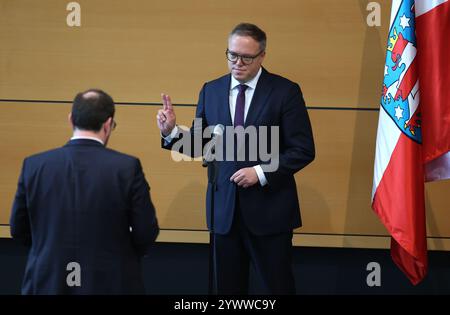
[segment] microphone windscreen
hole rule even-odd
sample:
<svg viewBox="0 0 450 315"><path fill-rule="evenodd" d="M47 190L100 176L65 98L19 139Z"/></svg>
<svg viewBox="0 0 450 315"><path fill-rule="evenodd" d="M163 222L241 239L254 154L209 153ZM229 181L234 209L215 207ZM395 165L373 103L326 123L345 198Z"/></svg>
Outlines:
<svg viewBox="0 0 450 315"><path fill-rule="evenodd" d="M219 124L214 127L213 134L217 136L221 136L223 134L225 127L221 124Z"/></svg>

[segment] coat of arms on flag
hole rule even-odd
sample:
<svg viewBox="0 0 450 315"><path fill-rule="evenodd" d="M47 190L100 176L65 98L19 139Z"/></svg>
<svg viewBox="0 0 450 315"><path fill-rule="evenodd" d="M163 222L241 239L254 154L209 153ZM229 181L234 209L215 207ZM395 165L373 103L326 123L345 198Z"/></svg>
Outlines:
<svg viewBox="0 0 450 315"><path fill-rule="evenodd" d="M397 125L403 133L418 143L422 142L421 132L419 104L419 94L417 70L417 54L414 18L414 14L412 10L406 6L402 6L398 11L389 33L387 51L387 55L384 74L385 73L382 94L381 105Z"/></svg>

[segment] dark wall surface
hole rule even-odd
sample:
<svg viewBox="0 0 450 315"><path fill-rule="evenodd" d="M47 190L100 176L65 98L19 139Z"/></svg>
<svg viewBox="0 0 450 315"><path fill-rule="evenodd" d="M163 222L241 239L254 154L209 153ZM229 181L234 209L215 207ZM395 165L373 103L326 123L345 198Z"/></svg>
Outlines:
<svg viewBox="0 0 450 315"><path fill-rule="evenodd" d="M441 251L429 251L429 273L423 282L416 286L411 285L407 279L393 263L388 250L294 247L294 272L298 294L304 295L365 294L450 294L450 253ZM208 245L202 244L170 243L157 243L151 255L143 259L143 274L148 295L200 295L208 293L208 259L209 249ZM27 249L10 239L0 239L0 294L20 294L20 288L27 256ZM368 287L366 280L371 271L366 270L367 266L371 261L380 264L381 274L381 287ZM252 271L251 276L251 293L258 293L258 279Z"/></svg>

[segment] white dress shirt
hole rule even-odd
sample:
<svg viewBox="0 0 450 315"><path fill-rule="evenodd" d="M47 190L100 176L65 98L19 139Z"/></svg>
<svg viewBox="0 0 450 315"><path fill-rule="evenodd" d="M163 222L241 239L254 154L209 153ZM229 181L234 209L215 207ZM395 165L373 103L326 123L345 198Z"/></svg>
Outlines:
<svg viewBox="0 0 450 315"><path fill-rule="evenodd" d="M245 122L256 87L259 79L262 72L262 68L260 68L257 74L254 78L244 84L248 86L245 92L244 122ZM239 90L238 86L242 83L238 82L231 74L231 81L229 95L229 106L231 117L232 122L234 126L234 120L236 105L236 101ZM267 180L262 169L260 165L256 165L254 168L257 174L261 186L265 186L267 184ZM176 136L178 131L178 127L176 125L168 136L163 137L166 143L168 143Z"/></svg>
<svg viewBox="0 0 450 315"><path fill-rule="evenodd" d="M254 93L257 83L262 72L261 67L256 76L251 80L245 83L248 87L245 92L245 98L244 119L244 123L246 120L248 112ZM236 102L239 91L238 85L242 84L231 75L231 85L229 95L229 105L232 122L234 126L234 119L236 106Z"/></svg>
<svg viewBox="0 0 450 315"><path fill-rule="evenodd" d="M244 119L245 123L247 116L254 93L257 84L259 79L262 72L262 68L260 68L258 72L254 78L244 84L249 87L245 90L245 96ZM231 83L229 95L229 105L232 123L234 124L235 111L236 107L236 102L239 91L238 87L241 83L231 76ZM260 165L256 165L254 168L257 174L261 186L267 185L267 180L262 169Z"/></svg>
<svg viewBox="0 0 450 315"><path fill-rule="evenodd" d="M95 137L83 136L74 136L69 140L85 139L94 140L102 144L103 146L104 144L104 142L100 139Z"/></svg>

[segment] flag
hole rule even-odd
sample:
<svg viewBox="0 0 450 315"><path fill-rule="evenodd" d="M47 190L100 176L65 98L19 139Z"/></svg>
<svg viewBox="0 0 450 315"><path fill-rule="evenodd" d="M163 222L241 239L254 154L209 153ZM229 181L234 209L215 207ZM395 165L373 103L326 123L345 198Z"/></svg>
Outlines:
<svg viewBox="0 0 450 315"><path fill-rule="evenodd" d="M450 96L449 92L450 80L449 58L450 51L447 37L450 31L450 2L446 0L393 0L387 45L377 137L372 196L372 208L385 226L391 236L391 255L393 260L415 286L426 276L428 267L427 253L424 190L425 181L450 178Z"/></svg>
<svg viewBox="0 0 450 315"><path fill-rule="evenodd" d="M426 180L431 181L450 178L450 53L450 0L416 0L416 19L417 23L416 30L419 49L418 53L421 101L423 105L423 134L424 138L423 147Z"/></svg>

